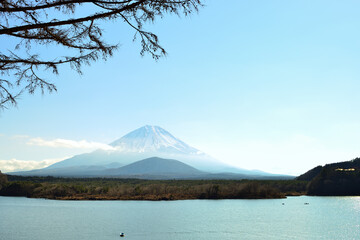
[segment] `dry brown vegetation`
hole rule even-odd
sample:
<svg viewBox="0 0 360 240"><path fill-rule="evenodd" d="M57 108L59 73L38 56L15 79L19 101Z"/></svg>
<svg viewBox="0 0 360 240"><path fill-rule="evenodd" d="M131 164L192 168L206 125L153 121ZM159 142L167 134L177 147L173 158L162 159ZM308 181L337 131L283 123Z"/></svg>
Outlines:
<svg viewBox="0 0 360 240"><path fill-rule="evenodd" d="M306 183L298 181L286 180L279 181L235 180L151 180L125 179L85 179L53 178L44 178L14 177L12 176L7 184L0 191L0 195L17 196L25 196L35 198L62 199L63 200L170 200L193 199L255 199L278 198L283 198L287 195L298 195L304 193L306 187Z"/></svg>

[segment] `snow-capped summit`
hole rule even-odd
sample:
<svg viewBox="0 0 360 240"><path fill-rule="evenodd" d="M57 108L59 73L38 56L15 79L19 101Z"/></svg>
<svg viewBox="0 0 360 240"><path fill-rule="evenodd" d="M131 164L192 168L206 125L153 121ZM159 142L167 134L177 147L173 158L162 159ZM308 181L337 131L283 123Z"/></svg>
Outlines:
<svg viewBox="0 0 360 240"><path fill-rule="evenodd" d="M109 144L117 150L117 151L133 153L143 153L160 152L172 154L201 154L200 151L188 145L175 137L161 127L155 126L146 125L131 132L127 134L121 138Z"/></svg>
<svg viewBox="0 0 360 240"><path fill-rule="evenodd" d="M157 157L167 159L175 159L203 171L213 171L225 168L226 167L223 163L192 147L175 137L165 130L160 127L146 125L131 132L119 139L109 144L114 149L108 150L103 150L101 149L88 153L81 154L54 164L48 167L49 169L78 166L103 166L115 163L122 166L133 163L140 160L153 157Z"/></svg>

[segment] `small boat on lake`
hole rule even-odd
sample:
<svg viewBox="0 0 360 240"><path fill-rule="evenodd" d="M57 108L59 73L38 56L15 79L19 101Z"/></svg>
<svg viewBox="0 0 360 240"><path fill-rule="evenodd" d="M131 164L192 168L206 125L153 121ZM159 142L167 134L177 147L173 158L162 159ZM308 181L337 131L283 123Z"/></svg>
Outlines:
<svg viewBox="0 0 360 240"><path fill-rule="evenodd" d="M120 233L120 237L124 237L125 236L124 233Z"/></svg>

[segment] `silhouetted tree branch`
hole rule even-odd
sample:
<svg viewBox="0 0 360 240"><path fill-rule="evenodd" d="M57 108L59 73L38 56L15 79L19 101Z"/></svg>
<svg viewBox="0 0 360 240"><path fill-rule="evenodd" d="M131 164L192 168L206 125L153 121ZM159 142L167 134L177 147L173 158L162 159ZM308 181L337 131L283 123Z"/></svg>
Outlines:
<svg viewBox="0 0 360 240"><path fill-rule="evenodd" d="M118 46L106 42L102 37L102 30L99 26L99 21L119 20L135 31L134 40L139 36L141 47L140 55L149 54L156 60L165 55L166 51L159 43L157 35L142 28L145 23L154 22L156 17L162 17L167 13L181 15L188 15L195 11L202 5L201 0L104 0L0 0L0 36L4 38L15 39L19 41L14 50L0 49L0 108L5 108L12 105L16 105L18 97L25 91L31 94L38 89L49 92L56 91L56 86L40 77L37 73L39 71L50 70L55 74L59 74L59 66L67 64L80 73L83 64L88 64L101 58L105 60L112 55ZM58 56L54 59L46 59L33 52L34 44L47 45L53 44L72 50L70 56ZM85 16L80 16L76 13L76 9L85 9L90 12ZM62 19L50 17L55 16Z"/></svg>

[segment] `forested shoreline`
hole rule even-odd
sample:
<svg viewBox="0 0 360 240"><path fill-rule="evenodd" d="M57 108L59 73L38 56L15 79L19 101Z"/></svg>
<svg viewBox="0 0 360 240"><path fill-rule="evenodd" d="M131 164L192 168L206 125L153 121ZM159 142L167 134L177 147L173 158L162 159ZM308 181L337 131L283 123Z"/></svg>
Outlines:
<svg viewBox="0 0 360 240"><path fill-rule="evenodd" d="M0 183L0 196L25 196L31 198L40 198L64 200L174 200L197 199L261 199L284 198L290 195L302 195L306 193L306 186L308 182L304 181L288 180L151 180L129 179L107 178L67 178L45 177L26 177L7 175L7 180Z"/></svg>

